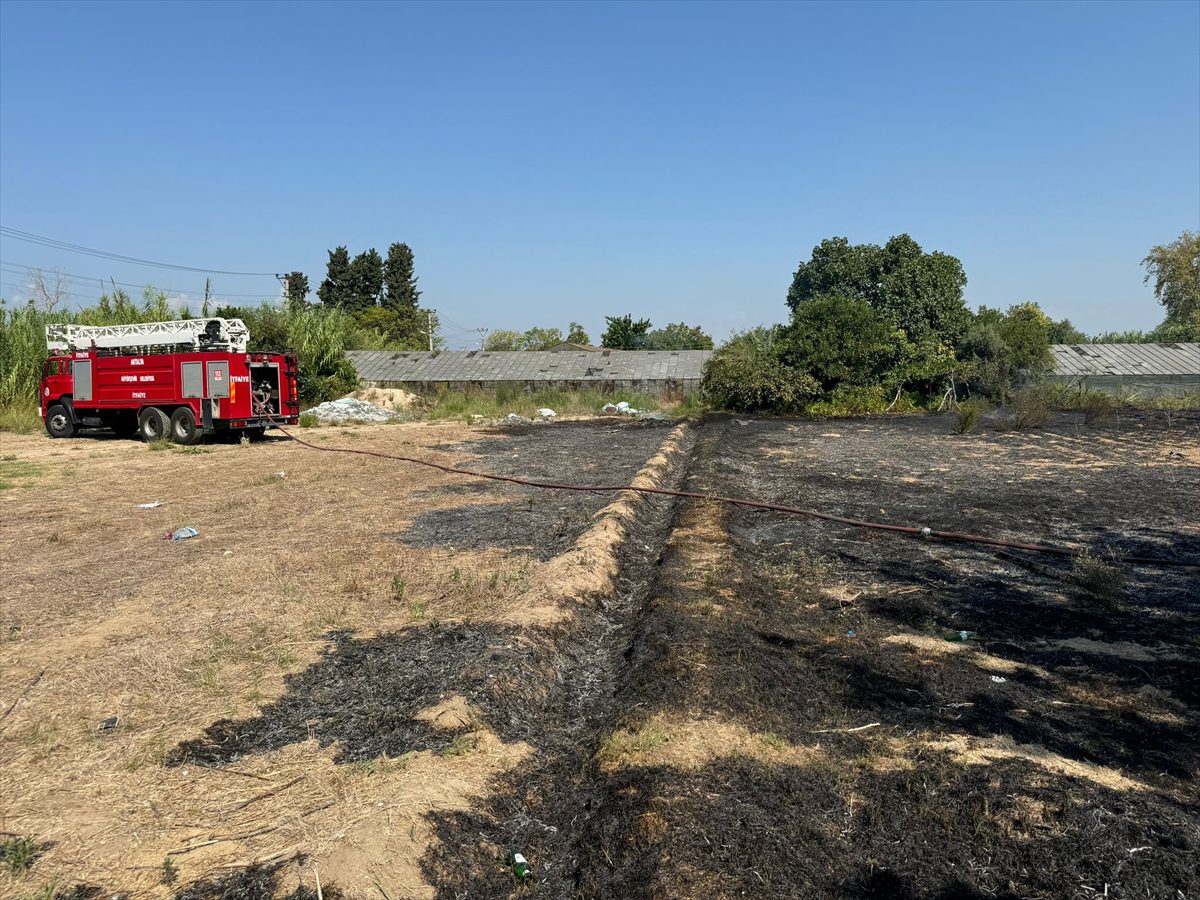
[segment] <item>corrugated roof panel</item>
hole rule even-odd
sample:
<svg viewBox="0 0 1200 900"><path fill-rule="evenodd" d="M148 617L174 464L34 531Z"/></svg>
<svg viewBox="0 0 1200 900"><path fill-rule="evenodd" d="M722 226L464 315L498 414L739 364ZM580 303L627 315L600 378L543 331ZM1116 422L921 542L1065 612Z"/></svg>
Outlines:
<svg viewBox="0 0 1200 900"><path fill-rule="evenodd" d="M1150 376L1200 375L1200 343L1178 343L1174 344L1112 344L1052 345L1051 350L1054 360L1053 374L1071 376L1094 375L1112 375L1129 377Z"/></svg>

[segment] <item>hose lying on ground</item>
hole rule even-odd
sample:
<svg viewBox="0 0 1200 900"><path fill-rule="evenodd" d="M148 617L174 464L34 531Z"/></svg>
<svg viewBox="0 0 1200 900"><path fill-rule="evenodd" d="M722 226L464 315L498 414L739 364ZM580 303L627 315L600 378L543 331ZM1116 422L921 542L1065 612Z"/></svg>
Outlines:
<svg viewBox="0 0 1200 900"><path fill-rule="evenodd" d="M260 413L276 428L294 442L313 450L367 456L425 466L451 474L509 483L532 488L597 493L632 492L720 503L751 509L758 509L808 517L864 529L882 531L929 539L994 546L1065 557L1080 556L1081 550L1039 543L1020 542L973 534L938 530L927 527L897 525L854 519L820 511L754 500L687 491L626 485L586 485L547 482L477 471L407 456L363 449L328 447L313 444L293 435L273 419L267 411L260 409ZM1112 561L1129 564L1200 568L1200 560L1139 556L1117 556Z"/></svg>

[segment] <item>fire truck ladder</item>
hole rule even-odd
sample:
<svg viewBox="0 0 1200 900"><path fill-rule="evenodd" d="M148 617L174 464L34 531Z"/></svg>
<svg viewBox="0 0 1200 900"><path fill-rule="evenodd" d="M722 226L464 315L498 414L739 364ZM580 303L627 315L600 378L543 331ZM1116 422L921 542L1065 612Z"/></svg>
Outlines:
<svg viewBox="0 0 1200 900"><path fill-rule="evenodd" d="M200 318L124 325L98 326L67 324L47 324L46 329L47 349L53 351L95 350L110 353L140 353L144 354L201 351L247 352L249 331L241 319Z"/></svg>

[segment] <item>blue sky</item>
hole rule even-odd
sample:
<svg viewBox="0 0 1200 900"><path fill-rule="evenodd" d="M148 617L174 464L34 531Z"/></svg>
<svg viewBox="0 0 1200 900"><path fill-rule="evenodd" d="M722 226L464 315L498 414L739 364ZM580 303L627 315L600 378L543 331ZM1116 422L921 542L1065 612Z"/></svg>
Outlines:
<svg viewBox="0 0 1200 900"><path fill-rule="evenodd" d="M1200 3L808 4L190 4L24 3L0 3L0 222L12 228L138 257L241 272L306 271L315 287L323 275L327 249L342 243L355 252L403 239L415 249L424 302L444 313L452 346L468 343L473 329L583 323L596 338L606 313L702 324L716 336L785 317L784 297L795 265L828 235L875 243L901 232L964 261L968 303L1003 306L1029 299L1091 331L1152 327L1162 318L1139 268L1148 247L1200 226ZM24 265L202 294L203 276L78 256L5 238L0 243L4 297L19 295ZM213 276L219 294L274 296L278 285L269 277ZM75 282L75 297L86 303L100 291L96 280Z"/></svg>

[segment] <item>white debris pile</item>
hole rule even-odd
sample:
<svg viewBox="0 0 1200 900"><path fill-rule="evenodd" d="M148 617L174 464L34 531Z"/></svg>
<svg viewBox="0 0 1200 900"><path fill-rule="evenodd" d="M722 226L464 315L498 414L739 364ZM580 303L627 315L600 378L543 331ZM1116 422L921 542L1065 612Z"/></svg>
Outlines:
<svg viewBox="0 0 1200 900"><path fill-rule="evenodd" d="M626 401L622 401L616 404L607 403L602 407L601 412L607 414L612 414L637 415L639 410L633 407Z"/></svg>
<svg viewBox="0 0 1200 900"><path fill-rule="evenodd" d="M400 420L405 418L400 414L363 400L352 397L346 397L324 403L303 412L304 415L315 415L320 422L342 424L349 422L380 423Z"/></svg>

